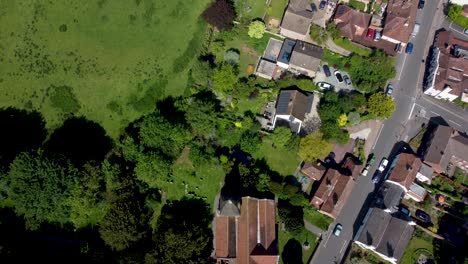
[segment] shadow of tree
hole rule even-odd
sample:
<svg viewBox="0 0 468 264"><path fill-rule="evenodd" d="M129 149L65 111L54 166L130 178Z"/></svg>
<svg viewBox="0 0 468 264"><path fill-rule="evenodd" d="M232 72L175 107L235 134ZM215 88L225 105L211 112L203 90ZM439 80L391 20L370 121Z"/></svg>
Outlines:
<svg viewBox="0 0 468 264"><path fill-rule="evenodd" d="M45 128L45 122L41 114L35 111L28 111L10 107L5 109L0 109L0 124L4 127L0 131L0 166L2 169L6 169L16 156L19 153L33 149L39 148L47 136L47 132Z"/></svg>
<svg viewBox="0 0 468 264"><path fill-rule="evenodd" d="M301 243L297 240L293 238L292 238L288 240L288 242L284 246L282 251L281 258L284 264L301 264L302 262L302 247Z"/></svg>
<svg viewBox="0 0 468 264"><path fill-rule="evenodd" d="M112 141L106 134L105 130L96 122L90 121L83 117L72 117L64 122L63 126L54 131L45 145L46 150L64 155L77 165L80 166L91 160L100 162L104 159L106 154L111 150L112 145Z"/></svg>

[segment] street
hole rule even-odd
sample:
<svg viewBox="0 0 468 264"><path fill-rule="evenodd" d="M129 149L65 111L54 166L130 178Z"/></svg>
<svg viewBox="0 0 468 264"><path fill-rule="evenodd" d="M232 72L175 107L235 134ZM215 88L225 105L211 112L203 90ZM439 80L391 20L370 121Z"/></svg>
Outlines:
<svg viewBox="0 0 468 264"><path fill-rule="evenodd" d="M390 81L395 87L394 97L395 95L396 110L391 118L385 121L372 152L376 154L376 161L371 168L367 177L359 177L354 188L340 214L323 237L322 241L313 257L311 263L321 264L328 263L341 263L346 253L348 248L360 226L363 218L373 197L376 186L372 183L371 179L382 159L389 156L393 149L395 143L405 139L404 131L409 119L415 115L420 114L420 110L424 108L426 117L432 111L437 114L441 111L440 107L422 95L421 85L425 66L423 61L426 57L427 51L433 40L435 28L439 26L444 19L440 0L435 1L427 1L423 10L418 13L417 21L421 26L418 35L410 40L415 45L412 55L398 54L396 66L397 74L396 78ZM457 123L463 128L464 117L448 109L444 113L449 115L452 122ZM332 230L339 222L343 227L343 231L339 237L332 235Z"/></svg>

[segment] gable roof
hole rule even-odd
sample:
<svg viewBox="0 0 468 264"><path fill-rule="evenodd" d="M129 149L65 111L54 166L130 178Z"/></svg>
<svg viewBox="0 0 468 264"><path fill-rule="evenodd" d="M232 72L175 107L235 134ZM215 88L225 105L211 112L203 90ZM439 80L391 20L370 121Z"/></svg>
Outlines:
<svg viewBox="0 0 468 264"><path fill-rule="evenodd" d="M306 35L310 27L311 22L313 14L311 10L311 7L308 0L291 0L288 5L288 6L281 23L281 28L282 28L304 35Z"/></svg>
<svg viewBox="0 0 468 264"><path fill-rule="evenodd" d="M340 30L342 35L352 40L357 36L361 36L365 32L369 25L373 15L362 12L353 9L346 5L339 5L335 14L335 22Z"/></svg>
<svg viewBox="0 0 468 264"><path fill-rule="evenodd" d="M281 49L277 58L277 61L282 63L289 64L292 52L296 42L294 40L286 38L283 43Z"/></svg>
<svg viewBox="0 0 468 264"><path fill-rule="evenodd" d="M409 153L401 153L398 158L397 162L393 168L388 179L388 180L399 184L405 188L405 192L409 190L411 185L414 181L422 163L420 159L414 155Z"/></svg>
<svg viewBox="0 0 468 264"><path fill-rule="evenodd" d="M303 41L297 40L292 53L290 60L290 64L296 66L310 70L316 70L320 63L321 57L322 57L323 49L320 47Z"/></svg>
<svg viewBox="0 0 468 264"><path fill-rule="evenodd" d="M451 127L439 125L435 129L432 133L431 137L432 139L424 152L423 159L426 162L431 163L438 164L445 168L441 163L444 154L446 150L451 136L454 131Z"/></svg>
<svg viewBox="0 0 468 264"><path fill-rule="evenodd" d="M399 186L385 181L379 189L375 197L374 202L374 206L379 208L384 209L396 210L397 206L399 205L401 200L404 195L404 189Z"/></svg>
<svg viewBox="0 0 468 264"><path fill-rule="evenodd" d="M301 170L301 172L312 179L316 181L320 181L325 173L326 169L327 168L323 166L321 162L313 163L305 162Z"/></svg>
<svg viewBox="0 0 468 264"><path fill-rule="evenodd" d="M236 245L237 237L236 230L237 226L235 217L225 216L220 215L215 218L215 227L216 225L215 234L215 256L219 258L235 258L236 254Z"/></svg>
<svg viewBox="0 0 468 264"><path fill-rule="evenodd" d="M415 24L417 12L417 5L416 1L412 0L393 0L388 2L388 5L386 9L387 15L385 21L383 32L383 36L385 36L399 41L405 43L407 43L413 30Z"/></svg>
<svg viewBox="0 0 468 264"><path fill-rule="evenodd" d="M310 112L312 104L313 98L313 94L303 92L299 90L295 89L296 90L282 90L279 95L276 106L276 115L291 115L298 119L304 121L306 113Z"/></svg>

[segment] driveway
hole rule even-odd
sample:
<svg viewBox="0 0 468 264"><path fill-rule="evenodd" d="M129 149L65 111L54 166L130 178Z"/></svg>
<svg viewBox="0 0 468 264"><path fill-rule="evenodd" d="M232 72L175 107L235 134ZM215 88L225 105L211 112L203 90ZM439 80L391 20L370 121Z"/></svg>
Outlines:
<svg viewBox="0 0 468 264"><path fill-rule="evenodd" d="M314 80L315 83L322 82L326 82L333 85L335 87L334 90L336 92L344 91L347 92L354 90L353 85L347 86L344 81L340 83L339 83L334 74L334 72L338 69L335 69L332 65L328 65L332 74L329 78L324 74L323 70L322 65L321 65L316 73ZM347 72L340 70L342 76L346 75L350 76ZM351 81L352 83L352 78Z"/></svg>

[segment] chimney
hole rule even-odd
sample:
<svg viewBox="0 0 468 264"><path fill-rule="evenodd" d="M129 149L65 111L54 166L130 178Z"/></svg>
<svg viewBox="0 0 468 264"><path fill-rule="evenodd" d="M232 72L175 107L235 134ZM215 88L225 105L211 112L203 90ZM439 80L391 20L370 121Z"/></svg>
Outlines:
<svg viewBox="0 0 468 264"><path fill-rule="evenodd" d="M407 167L407 171L412 171L412 166L409 164L407 164L406 169Z"/></svg>

